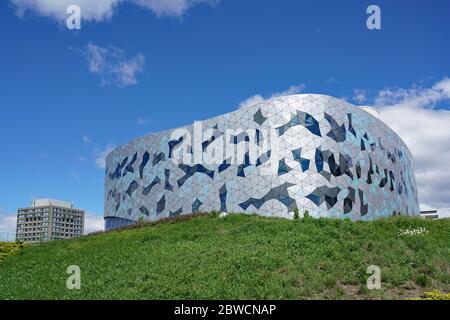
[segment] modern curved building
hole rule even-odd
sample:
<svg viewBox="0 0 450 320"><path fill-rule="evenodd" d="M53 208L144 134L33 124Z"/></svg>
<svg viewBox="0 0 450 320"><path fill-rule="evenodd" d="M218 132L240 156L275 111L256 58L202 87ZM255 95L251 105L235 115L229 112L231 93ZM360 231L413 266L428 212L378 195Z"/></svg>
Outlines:
<svg viewBox="0 0 450 320"><path fill-rule="evenodd" d="M255 213L260 215L291 218L296 208L301 214L307 210L312 217L349 218L353 220L370 220L393 215L420 215L411 153L400 137L378 118L364 109L335 98L323 95L303 94L276 98L204 121L180 128L153 134L137 139L113 151L106 159L105 210L106 230L131 224L139 220L154 221L164 218L200 212L221 211Z"/></svg>

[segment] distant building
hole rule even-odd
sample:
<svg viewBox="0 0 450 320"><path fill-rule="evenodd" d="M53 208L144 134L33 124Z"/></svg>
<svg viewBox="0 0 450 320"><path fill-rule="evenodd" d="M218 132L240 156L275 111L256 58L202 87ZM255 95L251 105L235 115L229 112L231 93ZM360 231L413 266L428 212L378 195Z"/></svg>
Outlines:
<svg viewBox="0 0 450 320"><path fill-rule="evenodd" d="M420 213L421 217L425 218L426 219L439 219L450 218L450 209L448 208L440 208L438 209L430 209L422 210Z"/></svg>
<svg viewBox="0 0 450 320"><path fill-rule="evenodd" d="M75 238L83 236L84 230L85 211L79 209L75 209L72 203L57 200L47 199L32 200L31 207L23 208L18 209L17 225L16 240L31 243L39 243L54 240Z"/></svg>

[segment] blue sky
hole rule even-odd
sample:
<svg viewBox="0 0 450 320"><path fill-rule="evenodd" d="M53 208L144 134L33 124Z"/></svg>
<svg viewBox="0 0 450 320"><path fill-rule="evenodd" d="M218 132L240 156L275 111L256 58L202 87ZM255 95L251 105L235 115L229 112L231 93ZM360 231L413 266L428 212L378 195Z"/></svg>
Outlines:
<svg viewBox="0 0 450 320"><path fill-rule="evenodd" d="M411 148L418 154L418 172L424 171L422 203L435 206L450 206L447 194L448 179L438 174L445 169L420 158L431 150L419 142L415 131L398 122L398 115L421 114L429 120L422 128L423 135L433 131L434 123L449 120L450 77L450 1L339 1L237 0L203 1L194 5L187 0L141 1L141 6L132 0L99 0L107 9L90 8L87 0L6 0L0 2L0 130L2 178L0 184L0 229L9 229L5 217L12 217L18 207L27 206L33 197L46 197L74 201L76 206L87 210L93 219L103 213L103 186L104 170L100 164L105 151L144 134L190 123L234 110L248 98L263 99L286 91L329 94L359 104L376 104L381 108L404 139L420 146ZM86 16L79 31L67 30L60 5L66 3L79 3ZM371 3L380 6L382 14L382 30L368 30L366 9ZM439 132L438 139L450 160L449 151L450 131ZM430 171L442 178L438 181L430 176ZM436 197L437 190L446 193Z"/></svg>

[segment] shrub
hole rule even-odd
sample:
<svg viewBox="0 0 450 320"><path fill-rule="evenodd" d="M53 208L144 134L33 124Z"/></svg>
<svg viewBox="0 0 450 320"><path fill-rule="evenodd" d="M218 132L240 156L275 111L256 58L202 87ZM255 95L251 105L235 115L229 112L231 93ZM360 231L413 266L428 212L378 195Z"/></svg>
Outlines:
<svg viewBox="0 0 450 320"><path fill-rule="evenodd" d="M298 220L299 218L299 209L297 208L295 208L293 212L294 212L293 218L295 219L293 220Z"/></svg>
<svg viewBox="0 0 450 320"><path fill-rule="evenodd" d="M0 241L0 261L1 261L7 257L7 256L15 254L18 251L26 247L26 244L22 243L23 242L9 243L1 243Z"/></svg>
<svg viewBox="0 0 450 320"><path fill-rule="evenodd" d="M416 282L419 286L424 287L428 286L430 283L430 279L425 274L421 274L416 277Z"/></svg>
<svg viewBox="0 0 450 320"><path fill-rule="evenodd" d="M444 294L439 291L439 290L435 290L430 292L425 292L424 297L418 298L414 298L410 300L450 300L450 294Z"/></svg>
<svg viewBox="0 0 450 320"><path fill-rule="evenodd" d="M138 224L144 224L145 222L144 216L143 218L142 216L138 218Z"/></svg>
<svg viewBox="0 0 450 320"><path fill-rule="evenodd" d="M220 212L215 210L211 211L210 214L211 218L217 218L220 214Z"/></svg>
<svg viewBox="0 0 450 320"><path fill-rule="evenodd" d="M309 211L307 210L305 210L303 218L306 219L310 218Z"/></svg>

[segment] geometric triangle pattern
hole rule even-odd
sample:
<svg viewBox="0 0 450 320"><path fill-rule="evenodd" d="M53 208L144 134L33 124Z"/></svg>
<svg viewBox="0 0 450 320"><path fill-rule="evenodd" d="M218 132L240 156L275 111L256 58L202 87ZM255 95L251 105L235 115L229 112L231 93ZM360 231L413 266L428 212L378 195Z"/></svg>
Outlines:
<svg viewBox="0 0 450 320"><path fill-rule="evenodd" d="M326 95L302 94L279 97L239 109L233 112L180 128L152 134L137 139L113 151L106 159L105 192L105 213L106 229L112 229L134 223L140 220L152 221L199 212L221 211L253 213L266 216L292 218L294 210L307 211L313 217L349 218L353 220L371 220L392 215L419 215L419 208L412 156L406 145L397 134L378 118L365 109Z"/></svg>

